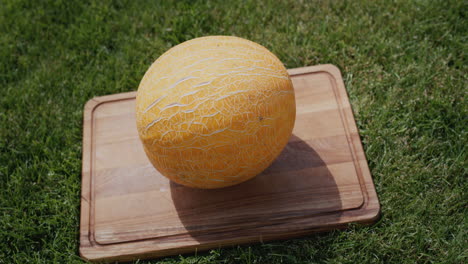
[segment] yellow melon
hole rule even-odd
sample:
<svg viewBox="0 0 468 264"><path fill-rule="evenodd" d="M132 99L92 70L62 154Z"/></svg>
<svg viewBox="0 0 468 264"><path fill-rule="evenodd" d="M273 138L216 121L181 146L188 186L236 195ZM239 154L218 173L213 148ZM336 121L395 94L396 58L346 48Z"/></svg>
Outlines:
<svg viewBox="0 0 468 264"><path fill-rule="evenodd" d="M210 36L190 40L176 46L167 51L154 62L144 76L139 86L136 101L137 128L146 153L150 161L160 173L179 184L200 188L220 188L243 182L260 173L269 166L284 148L292 132L295 120L295 97L293 87L286 69L277 57L261 45L241 38L228 36Z"/></svg>

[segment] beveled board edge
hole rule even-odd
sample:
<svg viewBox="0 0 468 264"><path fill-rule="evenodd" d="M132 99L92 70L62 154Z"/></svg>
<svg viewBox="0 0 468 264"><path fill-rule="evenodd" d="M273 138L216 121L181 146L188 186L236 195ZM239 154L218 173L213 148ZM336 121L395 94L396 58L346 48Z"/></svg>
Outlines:
<svg viewBox="0 0 468 264"><path fill-rule="evenodd" d="M137 250L131 253L117 249L121 244L103 246L96 243L94 239L94 234L92 229L94 212L90 212L90 202L94 198L90 191L92 182L91 175L92 166L91 162L92 146L93 112L101 103L131 99L137 95L135 91L91 98L84 106L83 119L82 175L82 180L80 226L80 239L79 254L83 259L91 261L125 261L140 258L160 257L175 254L189 253L194 251L193 245L187 245L176 249L152 250L147 249ZM364 200L361 207L343 212L342 215L353 217L353 221L346 223L340 223L294 232L285 233L262 237L261 241L290 238L322 231L345 228L349 223L372 224L380 218L380 205L360 138L353 138L348 134L348 142L352 148L352 152L355 157L355 164L359 167L358 177L361 184ZM289 69L288 73L292 76L318 72L324 72L330 74L330 81L335 84L337 91L334 90L337 101L340 105L340 112L346 130L358 131L355 121L353 111L343 111L343 107L352 109L339 68L330 64L320 65ZM221 246L227 246L235 244L245 244L259 242L257 237L245 237L242 241L238 240L234 243L227 243ZM194 248L200 251L220 246L216 244L201 244ZM113 250L120 251L120 255L116 254Z"/></svg>
<svg viewBox="0 0 468 264"><path fill-rule="evenodd" d="M356 221L356 223L367 224L371 224L376 222L380 218L381 214L380 205L374 184L362 144L360 137L352 138L351 133L347 133L348 141L353 149L351 152L355 157L355 163L357 166L358 174L364 196L364 202L360 209L363 210L368 210L363 219ZM349 131L347 132L354 131L359 135L359 131L356 124L354 114L342 76L340 69L336 66L331 64L322 65L322 70L328 72L333 77L331 81L334 81L338 90L336 95L337 97L337 101L342 104L341 112L343 115L342 120L347 123L343 126ZM352 111L343 111L343 108L348 108Z"/></svg>
<svg viewBox="0 0 468 264"><path fill-rule="evenodd" d="M93 199L93 194L91 191L92 180L91 176L92 166L92 160L91 156L93 152L92 150L93 144L92 140L93 122L93 112L100 104L115 101L130 99L136 97L136 92L129 92L125 93L122 93L97 97L92 98L85 104L83 114L83 134L82 157L82 178L80 217L80 239L79 255L84 259L89 260L93 260L93 258L88 257L84 250L86 248L94 247L97 245L94 239L94 235L93 230L89 227L94 224L93 221L94 212L91 212L91 205L90 203Z"/></svg>

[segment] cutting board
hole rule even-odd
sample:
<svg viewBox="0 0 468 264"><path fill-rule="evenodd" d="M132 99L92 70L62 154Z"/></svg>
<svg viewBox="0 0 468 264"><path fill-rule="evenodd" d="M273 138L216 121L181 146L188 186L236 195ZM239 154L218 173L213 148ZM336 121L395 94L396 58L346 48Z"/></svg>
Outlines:
<svg viewBox="0 0 468 264"><path fill-rule="evenodd" d="M295 89L297 109L296 123L288 144L273 164L262 173L253 179L238 185L222 189L208 190L193 189L176 184L163 177L148 161L138 137L135 121L135 92L117 94L93 98L85 106L84 112L80 242L80 256L91 261L122 261L187 253L232 245L303 236L314 232L346 227L350 223L370 224L378 219L380 207L343 81L339 69L332 65L320 65L288 70Z"/></svg>

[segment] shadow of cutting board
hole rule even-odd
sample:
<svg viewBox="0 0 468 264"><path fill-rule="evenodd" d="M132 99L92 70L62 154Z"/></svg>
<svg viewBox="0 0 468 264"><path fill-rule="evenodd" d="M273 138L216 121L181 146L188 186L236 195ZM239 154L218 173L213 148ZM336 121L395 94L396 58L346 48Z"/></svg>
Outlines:
<svg viewBox="0 0 468 264"><path fill-rule="evenodd" d="M192 189L171 182L155 170L146 157L138 137L135 121L135 92L93 98L87 103L84 110L83 155L80 235L80 255L89 261L121 261L186 253L232 245L301 236L315 232L345 227L349 223L359 223L370 224L378 219L380 207L340 72L334 65L320 65L289 70L296 94L297 114L294 130L289 142L281 154L269 168L253 179L233 187L211 190Z"/></svg>

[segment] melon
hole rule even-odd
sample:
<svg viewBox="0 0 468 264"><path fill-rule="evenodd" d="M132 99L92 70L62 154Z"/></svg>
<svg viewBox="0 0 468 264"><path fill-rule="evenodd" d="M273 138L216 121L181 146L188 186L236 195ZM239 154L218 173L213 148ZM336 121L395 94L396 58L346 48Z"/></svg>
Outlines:
<svg viewBox="0 0 468 264"><path fill-rule="evenodd" d="M243 182L259 174L273 162L288 142L295 122L295 96L291 80L284 66L278 58L264 47L246 39L229 36L209 36L190 40L173 47L158 58L149 68L142 79L138 89L136 101L136 119L138 132L145 152L149 160L160 173L176 183L191 187L210 189L229 186Z"/></svg>

